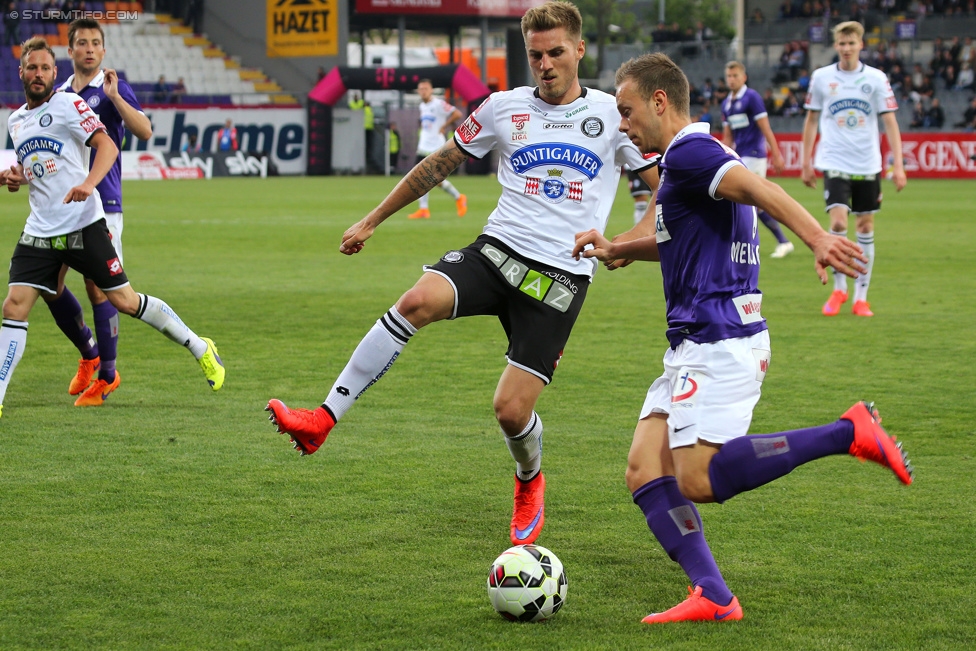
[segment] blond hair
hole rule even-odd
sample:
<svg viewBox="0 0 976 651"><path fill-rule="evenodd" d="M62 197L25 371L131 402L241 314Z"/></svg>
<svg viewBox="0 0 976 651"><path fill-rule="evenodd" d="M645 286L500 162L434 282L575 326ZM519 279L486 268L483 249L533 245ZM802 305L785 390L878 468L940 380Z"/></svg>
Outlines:
<svg viewBox="0 0 976 651"><path fill-rule="evenodd" d="M25 66L28 55L33 52L42 50L47 51L51 56L56 65L56 58L53 50L43 37L35 36L23 42L21 46L22 49L20 63L21 61L21 66Z"/></svg>
<svg viewBox="0 0 976 651"><path fill-rule="evenodd" d="M667 95L669 103L677 113L683 116L689 116L690 96L689 82L682 70L665 53L651 53L624 62L616 72L615 82L618 87L628 80L634 80L638 94L645 102L650 101L655 91L662 90Z"/></svg>
<svg viewBox="0 0 976 651"><path fill-rule="evenodd" d="M725 66L726 71L730 70L735 69L741 70L745 75L746 71L746 68L744 64L738 61L733 60L728 62Z"/></svg>
<svg viewBox="0 0 976 651"><path fill-rule="evenodd" d="M855 35L859 40L863 40L864 28L862 24L856 21L846 21L835 26L832 31L834 41L836 42L841 36Z"/></svg>
<svg viewBox="0 0 976 651"><path fill-rule="evenodd" d="M544 32L559 28L564 28L567 35L574 40L580 40L582 33L582 17L577 7L573 3L556 0L552 0L539 6L529 9L523 16L521 20L521 29L524 39L529 31L538 32Z"/></svg>

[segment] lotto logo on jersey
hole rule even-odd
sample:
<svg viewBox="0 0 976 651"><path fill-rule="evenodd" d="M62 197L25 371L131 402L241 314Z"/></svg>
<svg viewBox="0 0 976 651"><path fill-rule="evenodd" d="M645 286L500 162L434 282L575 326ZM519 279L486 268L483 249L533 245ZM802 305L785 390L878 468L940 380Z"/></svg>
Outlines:
<svg viewBox="0 0 976 651"><path fill-rule="evenodd" d="M120 260L117 257L107 261L107 265L109 272L111 276L115 276L121 274L123 270Z"/></svg>
<svg viewBox="0 0 976 651"><path fill-rule="evenodd" d="M482 129L482 126L475 118L473 113L465 122L456 130L456 134L459 140L464 144L470 144Z"/></svg>
<svg viewBox="0 0 976 651"><path fill-rule="evenodd" d="M92 111L87 104L82 98L78 100L74 101L74 105L79 114L83 114Z"/></svg>
<svg viewBox="0 0 976 651"><path fill-rule="evenodd" d="M511 116L511 141L522 141L528 139L528 125L530 118L530 114L515 114Z"/></svg>
<svg viewBox="0 0 976 651"><path fill-rule="evenodd" d="M80 123L80 126L84 129L86 133L92 133L103 126L96 116L90 116Z"/></svg>

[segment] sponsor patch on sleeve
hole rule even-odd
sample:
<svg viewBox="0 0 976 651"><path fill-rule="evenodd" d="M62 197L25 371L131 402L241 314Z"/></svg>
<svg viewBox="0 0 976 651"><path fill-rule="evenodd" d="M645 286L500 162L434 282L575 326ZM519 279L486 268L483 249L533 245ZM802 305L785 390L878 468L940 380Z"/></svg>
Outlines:
<svg viewBox="0 0 976 651"><path fill-rule="evenodd" d="M473 113L456 131L459 140L464 144L470 144L482 129L482 126L475 118Z"/></svg>
<svg viewBox="0 0 976 651"><path fill-rule="evenodd" d="M90 134L99 129L104 128L102 123L100 122L98 118L94 116L90 116L81 122L80 125L85 131L85 132Z"/></svg>
<svg viewBox="0 0 976 651"><path fill-rule="evenodd" d="M75 107L79 114L84 114L91 111L91 110L87 104L83 99L78 99L73 102Z"/></svg>

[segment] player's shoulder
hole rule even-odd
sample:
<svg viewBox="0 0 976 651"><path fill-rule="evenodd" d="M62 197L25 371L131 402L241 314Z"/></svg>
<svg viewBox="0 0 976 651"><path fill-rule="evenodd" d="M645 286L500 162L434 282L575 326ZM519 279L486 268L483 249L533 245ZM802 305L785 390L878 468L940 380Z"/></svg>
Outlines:
<svg viewBox="0 0 976 651"><path fill-rule="evenodd" d="M615 96L600 90L587 87L584 87L585 93L584 98L588 101L597 104L609 104L616 108L616 101Z"/></svg>
<svg viewBox="0 0 976 651"><path fill-rule="evenodd" d="M875 79L883 79L886 83L888 79L886 73L879 69L869 65L865 64L865 73Z"/></svg>

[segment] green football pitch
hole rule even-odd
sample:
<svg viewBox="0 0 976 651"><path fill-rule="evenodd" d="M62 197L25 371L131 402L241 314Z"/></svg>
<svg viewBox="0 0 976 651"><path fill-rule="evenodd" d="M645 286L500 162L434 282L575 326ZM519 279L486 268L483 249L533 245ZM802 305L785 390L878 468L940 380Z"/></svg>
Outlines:
<svg viewBox="0 0 976 651"><path fill-rule="evenodd" d="M338 254L341 233L387 193L394 181L382 178L291 178L126 184L125 263L135 289L164 298L195 331L216 341L228 371L224 388L214 395L190 355L145 325L123 317L118 366L123 384L101 408L75 408L66 389L78 356L41 304L31 314L28 346L4 401L0 436L0 649L742 649L976 649L976 456L973 430L976 417L976 185L967 181L914 181L898 196L889 185L876 230L877 258L870 298L875 318L819 315L829 291L818 284L808 250L770 261L771 237L762 231L764 311L773 341L773 358L751 432L773 432L832 421L859 399L876 400L888 431L903 440L917 470L914 486L904 488L887 470L843 456L820 460L728 503L701 507L707 537L728 583L743 604L745 620L730 624L645 627L639 619L683 599L687 578L653 540L622 479L632 432L648 384L661 373L665 323L659 269L648 262L597 275L558 372L537 406L546 426L544 465L548 480L546 527L539 541L563 560L569 577L568 605L547 624L509 624L491 610L484 585L490 562L507 547L514 467L492 414L491 397L505 362L506 336L493 317L437 323L417 334L385 378L360 398L316 455L301 459L267 421L263 407L271 396L305 408L320 404L360 338L420 275L422 265L474 240L499 194L494 179L458 177L455 184L469 196L469 215L459 220L446 193L434 192L431 220L408 222L405 211L387 221L358 256ZM0 196L0 242L11 252L28 211L27 193ZM607 232L618 233L631 224L631 202L622 183ZM789 179L783 186L820 217L822 194ZM72 272L68 285L82 296L81 279Z"/></svg>

